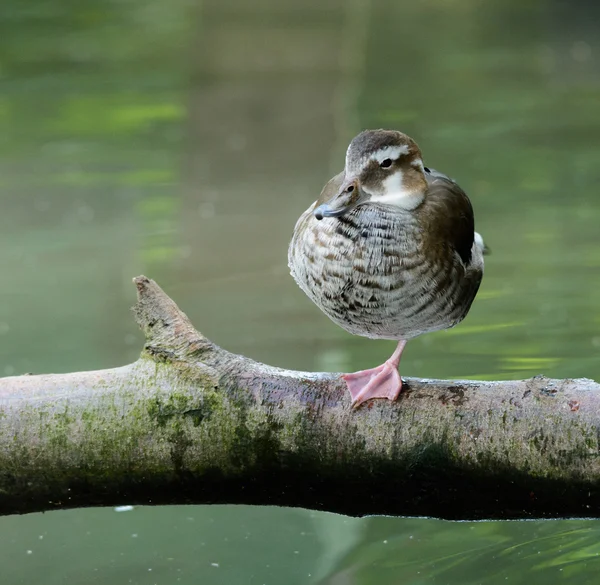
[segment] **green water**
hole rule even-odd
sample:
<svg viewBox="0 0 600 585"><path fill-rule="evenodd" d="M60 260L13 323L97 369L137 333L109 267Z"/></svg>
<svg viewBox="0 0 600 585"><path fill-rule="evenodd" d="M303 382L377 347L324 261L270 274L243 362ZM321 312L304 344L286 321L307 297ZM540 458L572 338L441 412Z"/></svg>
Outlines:
<svg viewBox="0 0 600 585"><path fill-rule="evenodd" d="M296 218L315 199L323 183L341 167L347 142L363 127L399 127L419 141L427 164L454 176L472 197L478 228L492 249L482 288L467 320L460 327L410 342L401 369L404 376L510 379L536 375L600 378L600 142L600 10L594 2L518 1L272 0L135 0L94 3L69 0L2 0L0 18L0 375L97 369L134 361L143 341L128 311L135 298L131 278L141 272L158 280L206 335L223 347L284 368L338 371L372 367L392 352L393 344L353 338L326 320L287 276L286 247ZM295 510L224 507L173 507L74 511L0 518L0 584L76 584L361 584L598 583L600 521L453 523L419 519L353 519Z"/></svg>

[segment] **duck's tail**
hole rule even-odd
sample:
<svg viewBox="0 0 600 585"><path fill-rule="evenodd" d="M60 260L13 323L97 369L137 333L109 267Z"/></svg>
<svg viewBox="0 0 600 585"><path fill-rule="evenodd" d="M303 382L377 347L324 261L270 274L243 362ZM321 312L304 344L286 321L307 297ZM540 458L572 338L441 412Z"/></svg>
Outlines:
<svg viewBox="0 0 600 585"><path fill-rule="evenodd" d="M475 244L481 251L483 255L489 255L491 252L490 248L485 244L483 239L481 235L477 232L475 232L474 235L474 240Z"/></svg>

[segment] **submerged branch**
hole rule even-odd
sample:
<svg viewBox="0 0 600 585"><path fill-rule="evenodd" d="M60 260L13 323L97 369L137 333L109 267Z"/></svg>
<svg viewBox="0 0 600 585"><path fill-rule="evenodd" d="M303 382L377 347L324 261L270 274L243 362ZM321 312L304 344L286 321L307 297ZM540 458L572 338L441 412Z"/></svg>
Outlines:
<svg viewBox="0 0 600 585"><path fill-rule="evenodd" d="M202 336L158 285L145 277L137 277L138 299L134 315L147 338L140 360L128 366L95 372L0 378L0 515L81 506L136 504L228 503L297 506L354 515L382 514L434 516L453 519L600 516L600 385L590 380L552 380L542 377L522 381L488 382L406 379L400 399L395 403L378 400L353 410L343 384L336 375L295 372L270 367L221 349Z"/></svg>

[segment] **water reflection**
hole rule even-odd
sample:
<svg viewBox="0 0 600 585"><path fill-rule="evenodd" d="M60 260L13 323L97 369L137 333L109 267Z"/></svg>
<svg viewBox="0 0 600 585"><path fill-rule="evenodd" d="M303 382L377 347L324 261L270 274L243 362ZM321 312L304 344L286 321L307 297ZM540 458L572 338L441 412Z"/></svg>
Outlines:
<svg viewBox="0 0 600 585"><path fill-rule="evenodd" d="M512 582L539 585L556 582L594 585L600 565L600 525L596 522L574 520L570 521L463 523L430 520L377 518L357 519L305 511L263 508L213 506L190 507L136 508L130 512L118 513L111 509L92 509L4 518L1 524L7 535L0 554L3 570L3 582L12 585L38 583L42 574L44 584L75 583L133 583L141 585L160 583L210 583L216 585L236 583L342 585L411 583L416 584L458 583L468 585Z"/></svg>
<svg viewBox="0 0 600 585"><path fill-rule="evenodd" d="M295 220L342 163L346 143L362 127L392 126L403 129L419 141L428 163L456 177L473 198L478 227L493 249L479 296L466 322L452 331L429 335L410 343L403 362L403 374L434 377L519 378L541 373L558 377L600 377L600 248L598 244L600 164L598 4L488 2L428 0L412 4L381 0L281 1L195 0L109 2L93 9L85 3L5 0L0 21L2 93L0 103L0 374L105 368L134 360L142 342L128 311L135 295L129 278L142 272L157 279L207 335L224 347L275 365L301 369L349 370L372 366L390 354L389 344L351 337L332 324L302 295L286 272L286 248ZM598 522L460 524L380 519L357 521L288 510L169 509L112 516L110 511L82 511L0 520L8 583L61 582L196 582L199 573L210 583L304 583L311 577L329 583L467 583L517 581L528 570L528 582L593 582ZM225 541L213 540L210 555L198 556L199 531L187 524L186 516L208 518L214 514L227 538L238 538L235 551ZM246 547L240 525L264 530L254 549ZM139 522L147 527L153 542L130 540ZM292 556L303 541L299 533L312 534L306 555ZM62 539L32 542L45 531L64 531ZM85 539L84 526L99 540ZM187 569L187 578L168 567Z"/></svg>

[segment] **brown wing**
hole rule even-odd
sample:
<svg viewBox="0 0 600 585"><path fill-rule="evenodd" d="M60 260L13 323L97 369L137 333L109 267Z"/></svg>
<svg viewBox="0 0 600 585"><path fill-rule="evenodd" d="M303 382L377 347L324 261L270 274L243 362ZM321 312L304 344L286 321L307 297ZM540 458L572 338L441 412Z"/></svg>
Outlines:
<svg viewBox="0 0 600 585"><path fill-rule="evenodd" d="M428 190L425 203L422 207L423 220L434 243L442 245L449 244L459 255L466 267L470 264L474 239L474 219L473 210L469 198L456 182L445 175L432 169L427 169L425 174L428 185Z"/></svg>

